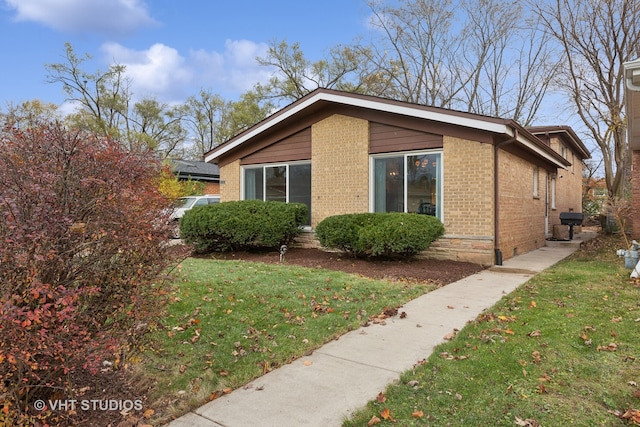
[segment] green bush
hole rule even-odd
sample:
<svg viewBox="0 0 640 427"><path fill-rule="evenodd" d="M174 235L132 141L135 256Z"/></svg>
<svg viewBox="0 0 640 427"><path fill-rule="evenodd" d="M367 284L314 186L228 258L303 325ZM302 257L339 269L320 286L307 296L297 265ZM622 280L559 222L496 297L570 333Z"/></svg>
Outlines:
<svg viewBox="0 0 640 427"><path fill-rule="evenodd" d="M325 219L316 226L316 235L322 245L329 248L342 250L357 257L411 257L424 250L444 233L444 228L440 220L432 216L403 213L361 213L332 216Z"/></svg>
<svg viewBox="0 0 640 427"><path fill-rule="evenodd" d="M180 233L185 242L193 244L196 251L201 252L236 250L259 248L271 248L291 243L307 220L308 207L301 203L286 203L271 201L245 200L243 201L233 201L196 207L186 212L180 222Z"/></svg>

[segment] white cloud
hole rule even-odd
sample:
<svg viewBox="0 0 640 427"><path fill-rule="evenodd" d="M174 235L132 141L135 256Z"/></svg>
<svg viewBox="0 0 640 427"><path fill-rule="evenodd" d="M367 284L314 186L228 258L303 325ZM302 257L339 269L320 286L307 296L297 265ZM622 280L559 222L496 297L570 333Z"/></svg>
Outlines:
<svg viewBox="0 0 640 427"><path fill-rule="evenodd" d="M74 33L81 32L99 33L114 36L131 33L140 28L158 24L149 15L145 3L141 0L5 0L9 7L16 11L15 20L20 21L32 21L40 23L57 30Z"/></svg>
<svg viewBox="0 0 640 427"><path fill-rule="evenodd" d="M208 88L228 99L235 98L253 87L255 83L268 81L271 75L271 71L258 64L255 58L266 54L268 48L266 44L242 40L236 41L226 40L224 52L209 51L202 49L189 51L185 57L174 48L160 43L155 44L144 50L131 49L116 43L105 43L102 47L107 63L126 66L126 73L132 82L132 88L135 97L153 97L165 102L181 102L188 96L197 94L200 88Z"/></svg>

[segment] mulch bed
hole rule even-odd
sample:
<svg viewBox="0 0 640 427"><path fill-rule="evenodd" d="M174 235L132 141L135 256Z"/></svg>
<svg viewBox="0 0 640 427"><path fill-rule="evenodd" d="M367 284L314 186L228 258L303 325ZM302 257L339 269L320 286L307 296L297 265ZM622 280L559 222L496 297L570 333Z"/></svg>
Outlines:
<svg viewBox="0 0 640 427"><path fill-rule="evenodd" d="M444 285L461 279L484 269L484 267L472 263L443 260L424 259L402 260L378 260L354 259L342 253L334 252L327 252L319 249L305 248L292 248L286 252L284 262L288 264L314 268L330 269L377 279L398 280L405 280L436 283ZM280 254L276 251L240 251L242 252L220 253L212 256L217 259L234 260L270 263L280 263Z"/></svg>

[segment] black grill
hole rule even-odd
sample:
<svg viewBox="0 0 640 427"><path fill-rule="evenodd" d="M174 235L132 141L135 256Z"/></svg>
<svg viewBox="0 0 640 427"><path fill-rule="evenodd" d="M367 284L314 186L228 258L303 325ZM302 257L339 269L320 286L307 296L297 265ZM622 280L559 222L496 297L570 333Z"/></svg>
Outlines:
<svg viewBox="0 0 640 427"><path fill-rule="evenodd" d="M562 225L569 225L569 239L572 240L573 238L573 227L577 225L578 226L582 225L584 218L583 213L579 212L561 212L559 217Z"/></svg>

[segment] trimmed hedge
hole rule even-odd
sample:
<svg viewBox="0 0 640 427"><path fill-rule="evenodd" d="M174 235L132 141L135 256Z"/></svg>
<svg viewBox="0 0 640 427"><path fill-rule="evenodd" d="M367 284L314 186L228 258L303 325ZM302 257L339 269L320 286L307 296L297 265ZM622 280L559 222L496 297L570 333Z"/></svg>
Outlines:
<svg viewBox="0 0 640 427"><path fill-rule="evenodd" d="M244 200L226 202L196 207L186 212L180 222L180 234L186 243L193 244L196 251L201 252L236 250L259 248L272 248L291 243L307 220L308 210L306 205L301 203L287 203L272 201Z"/></svg>
<svg viewBox="0 0 640 427"><path fill-rule="evenodd" d="M400 257L409 258L428 248L430 244L444 234L444 227L440 220L432 216L409 213L361 213L332 216L326 218L316 226L316 236L324 247L341 250L357 257Z"/></svg>

